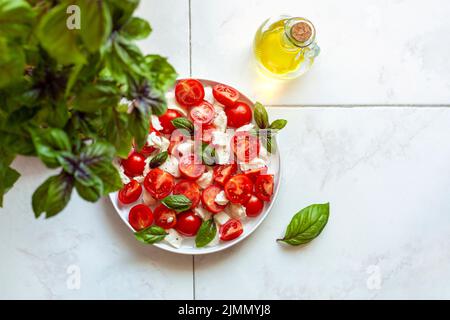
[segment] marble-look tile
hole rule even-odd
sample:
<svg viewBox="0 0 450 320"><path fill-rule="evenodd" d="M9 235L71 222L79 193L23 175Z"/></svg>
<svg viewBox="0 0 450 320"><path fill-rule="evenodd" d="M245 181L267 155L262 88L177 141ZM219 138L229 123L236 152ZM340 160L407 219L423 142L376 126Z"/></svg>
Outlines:
<svg viewBox="0 0 450 320"><path fill-rule="evenodd" d="M235 86L250 96L267 104L320 104L448 104L450 97L450 62L447 58L450 53L450 44L445 40L450 30L450 2L443 0L432 0L425 2L418 0L398 1L378 0L307 0L303 1L293 0L230 0L226 2L215 0L192 0L192 67L194 76L221 81ZM269 17L281 14L308 17L316 25L318 42L322 50L312 70L302 78L290 82L268 81L256 73L252 51L253 37L260 24Z"/></svg>
<svg viewBox="0 0 450 320"><path fill-rule="evenodd" d="M289 118L289 124L279 136L279 142L282 153L282 184L275 206L267 219L251 237L226 252L195 258L196 282L196 295L198 299L233 298L265 299L356 298L360 299L403 298L450 298L449 278L450 248L450 174L448 168L450 161L450 145L444 141L450 134L450 108L291 108L270 108L271 118ZM331 207L330 219L323 233L311 243L303 247L288 247L276 243L275 239L281 236L292 215L300 209L312 203L322 203L330 201Z"/></svg>
<svg viewBox="0 0 450 320"><path fill-rule="evenodd" d="M37 159L18 158L13 165L23 174L15 186L4 198L4 208L0 209L0 254L2 262L0 266L0 298L5 299L23 298L28 299L84 299L88 298L105 299L151 299L155 298L168 299L191 299L193 294L192 281L192 257L173 255L151 246L146 246L138 243L116 213L106 198L95 204L88 203L80 199L75 193L68 207L58 216L48 220L35 220L31 206L31 196L33 191L51 172L45 169ZM137 15L150 21L153 31L149 38L139 43L145 53L159 53L168 57L180 75L189 75L188 1L165 1L147 0L141 2ZM74 274L80 271L81 279L79 291L70 289Z"/></svg>
<svg viewBox="0 0 450 320"><path fill-rule="evenodd" d="M136 16L141 17L149 21L153 30L148 38L140 41L140 47L144 53L149 54L157 53L168 58L169 62L173 64L180 77L189 77L189 2L177 0L142 0L136 12Z"/></svg>

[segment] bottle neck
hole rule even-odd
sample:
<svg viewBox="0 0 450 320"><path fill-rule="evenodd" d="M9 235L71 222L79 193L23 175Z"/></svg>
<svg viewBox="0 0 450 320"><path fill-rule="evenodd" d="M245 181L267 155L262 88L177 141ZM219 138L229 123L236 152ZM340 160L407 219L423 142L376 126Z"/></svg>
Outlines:
<svg viewBox="0 0 450 320"><path fill-rule="evenodd" d="M283 40L285 46L295 48L304 48L309 46L314 43L316 34L314 26L308 19L295 17L286 20L284 27Z"/></svg>

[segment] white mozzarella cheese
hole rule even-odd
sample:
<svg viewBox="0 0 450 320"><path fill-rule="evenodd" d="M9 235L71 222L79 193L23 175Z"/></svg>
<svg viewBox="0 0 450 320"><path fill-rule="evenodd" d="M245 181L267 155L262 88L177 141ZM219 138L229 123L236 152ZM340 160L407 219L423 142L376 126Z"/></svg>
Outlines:
<svg viewBox="0 0 450 320"><path fill-rule="evenodd" d="M148 206L152 206L156 204L157 203L157 199L153 198L144 188L143 193L143 203Z"/></svg>
<svg viewBox="0 0 450 320"><path fill-rule="evenodd" d="M262 168L267 166L267 162L260 158L255 158L248 162L240 162L239 164L241 171L245 172L245 171L257 169Z"/></svg>
<svg viewBox="0 0 450 320"><path fill-rule="evenodd" d="M208 187L208 186L212 184L213 176L213 172L211 168L209 167L207 167L207 171L200 176L196 181L200 188L204 189Z"/></svg>
<svg viewBox="0 0 450 320"><path fill-rule="evenodd" d="M193 153L194 143L192 140L188 140L188 141L180 143L177 145L173 153L180 157L191 154Z"/></svg>
<svg viewBox="0 0 450 320"><path fill-rule="evenodd" d="M163 128L160 122L158 117L155 115L151 115L151 122L152 128L158 131L162 130Z"/></svg>
<svg viewBox="0 0 450 320"><path fill-rule="evenodd" d="M216 196L214 201L219 205L224 205L228 204L229 200L226 198L225 193L222 189Z"/></svg>
<svg viewBox="0 0 450 320"><path fill-rule="evenodd" d="M133 179L137 181L138 183L142 184L144 182L145 176L143 175L139 175L141 176L135 176Z"/></svg>
<svg viewBox="0 0 450 320"><path fill-rule="evenodd" d="M217 164L226 164L230 163L231 151L231 149L229 145L225 145L227 146L220 146L215 148L215 159Z"/></svg>
<svg viewBox="0 0 450 320"><path fill-rule="evenodd" d="M177 178L181 176L178 165L178 161L176 157L170 156L169 156L165 162L160 166L159 167L160 169L165 171Z"/></svg>
<svg viewBox="0 0 450 320"><path fill-rule="evenodd" d="M246 208L243 206L239 204L235 204L231 203L226 207L226 212L232 217L236 219L242 219L246 217Z"/></svg>
<svg viewBox="0 0 450 320"><path fill-rule="evenodd" d="M204 89L205 94L204 99L205 100L210 103L213 104L214 104L215 100L213 93L213 91L212 87L208 86L207 85Z"/></svg>
<svg viewBox="0 0 450 320"><path fill-rule="evenodd" d="M217 131L213 131L211 135L212 143L213 145L218 146L225 146L229 145L230 141L230 137L227 132Z"/></svg>
<svg viewBox="0 0 450 320"><path fill-rule="evenodd" d="M167 230L166 230L168 234L165 236L164 240L171 245L176 248L180 248L182 244L183 238L175 229L169 229Z"/></svg>
<svg viewBox="0 0 450 320"><path fill-rule="evenodd" d="M159 148L161 147L161 142L162 144L161 137L156 134L156 132L152 132L148 135L147 140L147 145L149 146L153 146Z"/></svg>
<svg viewBox="0 0 450 320"><path fill-rule="evenodd" d="M170 145L170 140L164 137L161 137L161 144L159 148L161 152L166 151L167 151Z"/></svg>
<svg viewBox="0 0 450 320"><path fill-rule="evenodd" d="M214 219L217 224L221 225L225 224L229 219L230 221L230 217L227 213L223 212L220 212L214 215Z"/></svg>
<svg viewBox="0 0 450 320"><path fill-rule="evenodd" d="M223 110L219 110L213 121L213 125L220 131L225 132L227 127L227 117L224 111Z"/></svg>
<svg viewBox="0 0 450 320"><path fill-rule="evenodd" d="M236 132L245 132L249 131L254 128L254 124L251 123L240 127L237 129L236 128Z"/></svg>
<svg viewBox="0 0 450 320"><path fill-rule="evenodd" d="M213 214L201 206L199 206L194 209L194 213L199 216L204 220L209 220L211 217L212 215Z"/></svg>
<svg viewBox="0 0 450 320"><path fill-rule="evenodd" d="M125 174L124 169L120 164L118 160L114 160L116 161L113 161L113 165L115 166L119 173L119 175L123 184L127 184L131 181L129 177Z"/></svg>

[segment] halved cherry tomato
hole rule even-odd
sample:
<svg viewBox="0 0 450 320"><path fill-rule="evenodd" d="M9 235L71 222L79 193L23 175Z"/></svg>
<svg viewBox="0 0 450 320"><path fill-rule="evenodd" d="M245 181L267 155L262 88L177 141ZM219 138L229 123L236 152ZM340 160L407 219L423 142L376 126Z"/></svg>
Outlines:
<svg viewBox="0 0 450 320"><path fill-rule="evenodd" d="M231 177L231 176L235 174L237 170L237 166L235 163L231 163L233 164L219 165L214 167L213 176L214 181L223 186Z"/></svg>
<svg viewBox="0 0 450 320"><path fill-rule="evenodd" d="M192 108L189 113L191 118L192 119L194 123L205 125L211 123L214 117L215 112L213 107L210 103L206 101L202 101L201 103L193 107Z"/></svg>
<svg viewBox="0 0 450 320"><path fill-rule="evenodd" d="M140 153L147 157L153 153L156 149L157 148L153 146L149 146L147 142L142 149L141 148ZM157 135L155 136L160 136L161 134L157 131L155 129L151 128L150 131L150 133L154 133Z"/></svg>
<svg viewBox="0 0 450 320"><path fill-rule="evenodd" d="M246 215L249 217L255 217L259 215L262 211L264 206L264 202L254 195L252 195L248 202L245 205L246 211Z"/></svg>
<svg viewBox="0 0 450 320"><path fill-rule="evenodd" d="M239 92L235 89L231 87L221 84L219 84L213 87L213 95L216 100L220 103L226 106L233 106L235 103L239 98Z"/></svg>
<svg viewBox="0 0 450 320"><path fill-rule="evenodd" d="M220 233L220 239L223 241L230 241L237 238L238 237L243 233L243 228L242 224L239 220L235 219L231 219L221 226L219 231Z"/></svg>
<svg viewBox="0 0 450 320"><path fill-rule="evenodd" d="M227 118L227 124L229 127L238 128L242 126L250 123L252 119L252 111L250 107L246 103L242 102L236 102L233 106L229 106L225 107L225 111Z"/></svg>
<svg viewBox="0 0 450 320"><path fill-rule="evenodd" d="M260 147L260 143L257 137L252 135L248 132L239 131L234 134L231 145L234 153L239 160L243 162L248 162L254 159L259 153Z"/></svg>
<svg viewBox="0 0 450 320"><path fill-rule="evenodd" d="M268 168L267 167L263 167L261 168L253 169L246 171L243 172L244 174L252 180L254 183L259 175L267 173Z"/></svg>
<svg viewBox="0 0 450 320"><path fill-rule="evenodd" d="M252 194L253 189L253 185L252 181L248 177L243 174L239 174L230 178L226 183L224 189L226 197L233 203L245 204L250 198Z"/></svg>
<svg viewBox="0 0 450 320"><path fill-rule="evenodd" d="M138 204L131 208L130 210L128 219L131 226L137 231L139 231L148 227L153 224L153 214L150 208L142 204Z"/></svg>
<svg viewBox="0 0 450 320"><path fill-rule="evenodd" d="M154 168L147 175L144 180L144 187L150 194L150 195L156 199L161 199L165 197L170 194L173 189L174 185L174 177L169 173L162 170L158 168Z"/></svg>
<svg viewBox="0 0 450 320"><path fill-rule="evenodd" d="M270 201L270 199L273 193L274 183L273 175L261 175L256 179L255 186L255 195L260 199L264 201Z"/></svg>
<svg viewBox="0 0 450 320"><path fill-rule="evenodd" d="M175 129L171 121L176 118L183 117L183 116L179 111L172 109L167 109L166 113L162 114L164 115L159 116L159 120L163 129L160 131L165 134L171 134Z"/></svg>
<svg viewBox="0 0 450 320"><path fill-rule="evenodd" d="M208 125L202 125L201 130L201 139L202 141L207 143L211 143L212 139L212 132L216 130L214 126L210 124ZM199 127L196 129L200 130Z"/></svg>
<svg viewBox="0 0 450 320"><path fill-rule="evenodd" d="M182 157L179 161L179 169L182 174L187 178L191 180L195 180L199 178L204 172L205 171L205 167L206 166L201 163L201 159L198 159L195 155L191 154L190 155L186 155Z"/></svg>
<svg viewBox="0 0 450 320"><path fill-rule="evenodd" d="M215 199L217 195L221 190L220 186L212 185L203 190L202 195L202 202L204 207L209 211L213 213L218 213L224 210L226 206L224 205L220 205L215 202Z"/></svg>
<svg viewBox="0 0 450 320"><path fill-rule="evenodd" d="M185 142L189 140L190 139L179 130L174 130L176 131L173 131L170 137L170 143L168 149L169 154L173 154L174 151L179 143Z"/></svg>
<svg viewBox="0 0 450 320"><path fill-rule="evenodd" d="M185 79L179 81L175 88L175 95L177 102L183 106L188 107L195 105L199 103L203 100L205 95L204 88L200 81L193 79Z"/></svg>
<svg viewBox="0 0 450 320"><path fill-rule="evenodd" d="M175 227L177 231L181 234L185 236L191 237L196 235L202 223L202 219L191 211L187 211L182 213L177 216L177 223Z"/></svg>
<svg viewBox="0 0 450 320"><path fill-rule="evenodd" d="M183 195L190 199L192 203L191 208L196 208L200 200L200 188L197 183L196 183L192 181L185 180L178 182L175 186L172 193L175 195Z"/></svg>
<svg viewBox="0 0 450 320"><path fill-rule="evenodd" d="M155 224L160 227L165 229L169 229L174 227L177 223L176 211L173 210L168 208L165 205L161 204L159 206L155 208L154 212L154 216Z"/></svg>
<svg viewBox="0 0 450 320"><path fill-rule="evenodd" d="M124 204L129 204L135 202L140 196L142 192L142 188L140 184L135 180L131 178L131 181L127 184L119 191L118 196L119 201Z"/></svg>
<svg viewBox="0 0 450 320"><path fill-rule="evenodd" d="M132 151L129 155L127 159L122 159L121 163L124 168L125 174L130 177L132 177L140 175L143 173L145 166L145 156L142 154L138 152L134 151Z"/></svg>

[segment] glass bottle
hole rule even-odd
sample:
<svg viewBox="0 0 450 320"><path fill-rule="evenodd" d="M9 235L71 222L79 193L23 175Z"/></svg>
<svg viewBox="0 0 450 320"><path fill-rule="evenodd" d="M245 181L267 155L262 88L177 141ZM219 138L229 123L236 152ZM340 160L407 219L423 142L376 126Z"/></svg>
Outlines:
<svg viewBox="0 0 450 320"><path fill-rule="evenodd" d="M279 17L267 19L260 27L257 31L254 40L254 52L258 65L263 73L270 76L283 79L290 79L298 77L308 71L311 67L315 59L320 54L320 49L315 40L316 36L316 32L313 24L307 19L298 17L280 16Z"/></svg>

